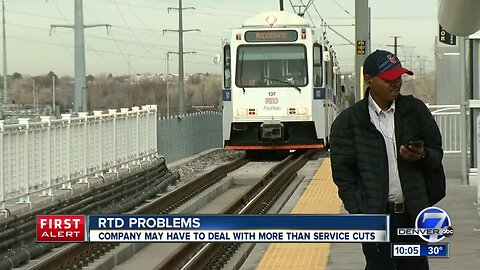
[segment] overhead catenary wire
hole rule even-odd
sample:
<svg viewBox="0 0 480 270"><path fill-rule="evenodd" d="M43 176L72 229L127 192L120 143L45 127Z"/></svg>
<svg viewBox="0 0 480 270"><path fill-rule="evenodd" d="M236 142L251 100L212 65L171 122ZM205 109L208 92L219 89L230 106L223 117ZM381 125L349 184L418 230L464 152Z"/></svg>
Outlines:
<svg viewBox="0 0 480 270"><path fill-rule="evenodd" d="M320 18L324 23L326 27L339 36L345 40L350 44L354 46L355 46L355 43L350 40L343 35L341 34L328 24L326 22L321 15L318 10L315 4L313 2L313 7L315 11Z"/></svg>
<svg viewBox="0 0 480 270"><path fill-rule="evenodd" d="M352 18L355 18L355 16L354 16L346 9L341 5L339 4L337 0L331 0L339 7L347 14Z"/></svg>
<svg viewBox="0 0 480 270"><path fill-rule="evenodd" d="M316 27L315 23L310 13L311 12L306 11L306 13L308 16L311 22L313 27Z"/></svg>
<svg viewBox="0 0 480 270"><path fill-rule="evenodd" d="M85 35L86 38L94 38L100 40L104 40L107 42L90 42L90 46L86 46L86 50L99 56L103 60L116 63L121 62L127 62L128 54L132 57L138 57L142 55L144 59L164 59L163 53L167 50L174 50L178 48L172 45L173 37L165 36L161 35L160 25L152 25L155 27L148 27L150 22L145 15L150 15L149 10L152 12L166 12L161 5L137 3L131 0L116 1L112 3L113 0L91 0L92 4L103 7L111 7L116 4L115 8L118 12L113 11L113 15L120 13L120 19L118 15L117 23L122 25L111 24L114 29L113 36L101 37L89 34ZM194 36L185 36L186 39L191 39L191 45L189 49L199 52L197 56L201 59L208 57L213 57L212 53L218 53L221 44L220 40L216 44L215 39L222 39L223 33L215 28L209 27L210 33L200 33ZM225 20L222 18L219 19L223 22L229 23L228 16L233 16L244 17L240 14L251 15L252 10L241 10L240 13L228 14L230 12L239 10L232 8L219 8L203 3L198 6L197 11L201 11L200 17L225 16ZM18 9L18 13L28 16L35 16L45 18L51 18L67 20L64 16L47 16L51 14L40 12L36 14L25 9L27 12ZM56 30L55 34L56 38L52 39L66 49L70 48L69 56L72 54L71 47L66 46L64 41L69 41L69 36L62 36L63 32ZM91 6L85 5L85 9L88 15L90 23L100 21L97 10ZM107 49L102 51L103 45L108 46L107 41L116 43L113 47L113 53ZM313 0L304 0L303 3L310 7L315 4ZM60 4L64 2L53 0L57 10L63 7ZM313 19L315 16L310 9L307 16ZM163 38L157 42L152 39L148 39L157 36ZM24 23L28 23L32 19L26 18ZM210 64L211 61L205 61L204 64ZM120 55L121 57L112 57L112 55ZM65 43L70 46L70 41ZM137 64L136 70L140 69ZM197 16L191 18L196 20ZM185 61L188 63L194 63L190 61ZM207 19L205 23L210 23ZM22 36L22 34L17 34L17 36ZM172 0L171 3L177 3ZM41 41L42 37L37 39ZM199 64L198 60L195 64ZM124 23L119 20L122 19ZM124 22L127 20L128 24ZM140 48L133 46L140 46ZM222 26L217 24L218 27Z"/></svg>
<svg viewBox="0 0 480 270"><path fill-rule="evenodd" d="M343 35L341 34L328 24L325 20L321 15L318 10L313 0L311 0L306 4L308 5L303 4L303 2L302 0L299 2L306 6L306 8L304 12L310 17L310 21L311 20L313 25L315 25L313 20L310 15L308 11L308 7L309 7L312 5L315 11L320 18L323 23L321 24L323 25L339 36L345 40L351 45L355 45L354 43ZM291 0L289 0L290 3L292 7L293 10L295 7Z"/></svg>

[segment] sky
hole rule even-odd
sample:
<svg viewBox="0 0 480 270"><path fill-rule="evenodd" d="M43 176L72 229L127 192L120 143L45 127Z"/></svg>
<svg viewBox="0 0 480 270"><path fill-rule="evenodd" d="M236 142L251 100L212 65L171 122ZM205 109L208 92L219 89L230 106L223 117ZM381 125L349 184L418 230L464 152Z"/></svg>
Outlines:
<svg viewBox="0 0 480 270"><path fill-rule="evenodd" d="M178 32L163 32L167 29L178 29L178 10L167 11L169 7L178 8L178 0L83 0L84 25L109 24L113 27L107 32L105 27L85 28L85 37L86 73L94 75L107 74L120 75L142 73L166 73L166 51L178 51ZM72 25L74 20L74 0L5 0L5 6L8 74L15 72L33 75L42 75L52 71L61 76L74 74L74 35L72 28L57 28L50 30L51 24ZM371 47L372 51L378 48L393 51L393 36L398 36L398 54L404 65L415 71L419 68L420 59L425 61L427 71L432 71L434 67L434 41L438 31L437 10L438 0L368 0L371 11ZM194 7L183 11L183 30L200 29L200 33L193 31L184 33L184 51L195 51L197 54L185 54L185 73L190 74L200 72L221 73L221 65L213 63L214 56L221 52L221 39L225 30L240 27L245 20L263 11L279 10L279 0L183 0L183 8ZM355 0L314 0L305 17L311 24L320 27L320 15L337 33L327 29L327 37L335 49L343 72L352 72L354 67L355 47L348 42L355 42L354 26ZM171 53L169 63L170 73L178 73L178 56ZM300 4L301 0L284 0L285 10L292 11L291 4ZM310 0L302 0L305 4Z"/></svg>

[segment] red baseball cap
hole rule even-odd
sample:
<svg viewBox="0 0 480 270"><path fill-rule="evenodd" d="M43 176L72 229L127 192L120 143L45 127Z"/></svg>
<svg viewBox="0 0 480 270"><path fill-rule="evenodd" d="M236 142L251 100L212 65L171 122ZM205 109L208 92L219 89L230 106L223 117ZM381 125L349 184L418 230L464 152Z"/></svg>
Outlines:
<svg viewBox="0 0 480 270"><path fill-rule="evenodd" d="M404 74L413 75L414 73L406 68L402 67L400 60L394 55L390 52L382 50L377 50L372 53L365 59L363 73L366 75L377 76L386 80L396 80Z"/></svg>

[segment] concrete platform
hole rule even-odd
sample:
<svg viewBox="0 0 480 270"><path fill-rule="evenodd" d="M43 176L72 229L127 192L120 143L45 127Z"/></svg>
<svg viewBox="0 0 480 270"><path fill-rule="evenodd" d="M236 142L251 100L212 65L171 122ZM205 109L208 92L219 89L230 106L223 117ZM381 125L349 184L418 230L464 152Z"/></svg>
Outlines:
<svg viewBox="0 0 480 270"><path fill-rule="evenodd" d="M447 196L437 206L445 210L450 216L454 230L454 235L446 241L450 243L450 258L446 259L442 258L433 258L429 259L430 269L435 270L475 270L480 269L480 229L480 219L479 212L476 205L477 187L468 185L461 185L460 160L459 155L451 154L446 154L444 160L444 165L447 178ZM334 243L331 247L329 260L326 269L329 270L339 270L364 269L365 263L363 254L361 248L361 244L347 243Z"/></svg>

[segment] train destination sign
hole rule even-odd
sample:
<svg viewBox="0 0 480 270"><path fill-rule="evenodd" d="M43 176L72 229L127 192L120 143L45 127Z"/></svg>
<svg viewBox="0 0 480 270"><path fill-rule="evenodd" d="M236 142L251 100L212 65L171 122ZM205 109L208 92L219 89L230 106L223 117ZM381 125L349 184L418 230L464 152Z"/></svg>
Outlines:
<svg viewBox="0 0 480 270"><path fill-rule="evenodd" d="M297 31L293 30L277 30L273 31L247 31L245 34L245 41L250 42L281 42L283 41L288 42L292 42L297 40L298 39L298 35Z"/></svg>

